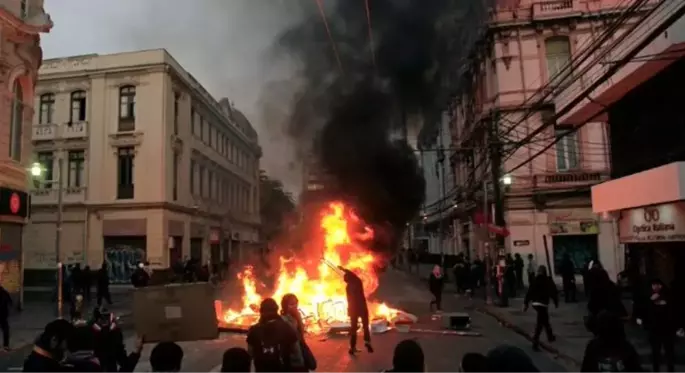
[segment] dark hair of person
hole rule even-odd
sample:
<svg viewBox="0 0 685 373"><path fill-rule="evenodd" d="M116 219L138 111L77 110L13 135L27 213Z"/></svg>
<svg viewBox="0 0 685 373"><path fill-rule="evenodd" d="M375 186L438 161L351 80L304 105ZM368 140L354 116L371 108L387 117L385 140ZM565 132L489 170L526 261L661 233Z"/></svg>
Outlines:
<svg viewBox="0 0 685 373"><path fill-rule="evenodd" d="M424 353L420 345L413 339L406 339L397 344L394 350L393 359L393 372L423 372L425 369Z"/></svg>
<svg viewBox="0 0 685 373"><path fill-rule="evenodd" d="M249 353L243 348L238 347L234 347L229 349L225 351L223 355L223 359L221 368L221 372L250 372L251 370L252 359Z"/></svg>
<svg viewBox="0 0 685 373"><path fill-rule="evenodd" d="M304 323L301 315L298 309L294 312L290 310L289 304L298 302L297 296L291 293L287 293L289 294L284 295L281 301L281 314L285 316L286 315L292 317L296 320L298 332L301 334L304 334Z"/></svg>
<svg viewBox="0 0 685 373"><path fill-rule="evenodd" d="M182 348L174 342L160 342L155 346L151 352L149 360L153 371L158 372L175 372L180 371L184 354Z"/></svg>
<svg viewBox="0 0 685 373"><path fill-rule="evenodd" d="M467 372L488 372L487 359L483 354L477 353L466 353L463 357L461 363L462 371Z"/></svg>
<svg viewBox="0 0 685 373"><path fill-rule="evenodd" d="M264 321L267 320L275 318L273 317L278 317L279 308L277 303L274 299L270 298L266 298L261 302L259 310L260 314L260 320Z"/></svg>

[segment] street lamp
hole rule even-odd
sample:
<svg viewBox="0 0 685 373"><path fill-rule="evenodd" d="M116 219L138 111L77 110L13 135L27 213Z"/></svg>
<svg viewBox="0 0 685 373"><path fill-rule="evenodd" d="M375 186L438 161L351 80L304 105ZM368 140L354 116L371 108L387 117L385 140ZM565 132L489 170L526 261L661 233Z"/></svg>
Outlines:
<svg viewBox="0 0 685 373"><path fill-rule="evenodd" d="M63 218L63 159L58 156L57 163L57 176L52 180L39 180L43 173L44 169L40 163L33 163L30 169L30 174L42 184L57 183L58 187L57 192L57 215L55 241L55 257L58 274L57 275L57 314L59 318L63 318L63 281L64 283L61 259L61 238Z"/></svg>
<svg viewBox="0 0 685 373"><path fill-rule="evenodd" d="M504 185L511 185L512 183L512 179L510 175L504 175L501 180Z"/></svg>

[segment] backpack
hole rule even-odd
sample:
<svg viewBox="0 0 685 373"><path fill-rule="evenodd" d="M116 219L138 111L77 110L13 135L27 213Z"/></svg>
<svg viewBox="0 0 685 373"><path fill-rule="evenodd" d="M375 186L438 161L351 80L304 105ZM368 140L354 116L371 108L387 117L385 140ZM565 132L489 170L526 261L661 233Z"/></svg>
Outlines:
<svg viewBox="0 0 685 373"><path fill-rule="evenodd" d="M257 346L255 346L255 365L273 371L284 366L283 355L280 339L281 336L278 330L273 330L267 331L267 325L261 325L258 330L259 342ZM277 328L268 328L272 330Z"/></svg>

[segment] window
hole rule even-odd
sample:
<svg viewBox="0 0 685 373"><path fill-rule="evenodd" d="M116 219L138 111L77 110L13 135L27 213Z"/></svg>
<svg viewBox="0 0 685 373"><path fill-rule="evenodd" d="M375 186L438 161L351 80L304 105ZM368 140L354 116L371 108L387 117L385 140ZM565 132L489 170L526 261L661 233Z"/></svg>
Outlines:
<svg viewBox="0 0 685 373"><path fill-rule="evenodd" d="M566 135L556 144L557 166L558 171L565 171L577 169L579 165L578 149L577 132L573 132L573 133ZM560 128L555 129L555 136L562 136L568 132L568 129Z"/></svg>
<svg viewBox="0 0 685 373"><path fill-rule="evenodd" d="M196 113L194 108L191 108L190 120L191 128L191 135L196 135Z"/></svg>
<svg viewBox="0 0 685 373"><path fill-rule="evenodd" d="M37 185L39 188L52 189L52 182L54 179L54 154L51 150L46 152L37 152L37 161L40 165L43 170L43 174L41 175L41 179Z"/></svg>
<svg viewBox="0 0 685 373"><path fill-rule="evenodd" d="M213 140L215 136L215 129L214 127L210 125L208 129L208 139L207 143L210 147L214 148L213 144Z"/></svg>
<svg viewBox="0 0 685 373"><path fill-rule="evenodd" d="M190 167L190 178L191 182L190 185L191 195L195 195L195 194L198 189L197 184L198 180L197 173L197 168L195 160L191 160Z"/></svg>
<svg viewBox="0 0 685 373"><path fill-rule="evenodd" d="M71 94L71 108L70 123L82 122L86 120L86 92L82 91L76 91Z"/></svg>
<svg viewBox="0 0 685 373"><path fill-rule="evenodd" d="M14 81L13 92L13 97L10 128L10 134L9 155L12 160L19 162L21 161L23 130L23 91L18 78Z"/></svg>
<svg viewBox="0 0 685 373"><path fill-rule="evenodd" d="M119 131L133 131L135 127L136 91L136 87L132 86L125 86L120 88L120 114Z"/></svg>
<svg viewBox="0 0 685 373"><path fill-rule="evenodd" d="M201 165L199 167L199 175L198 180L199 178L199 183L198 194L203 197L207 196L206 195L205 180L205 167Z"/></svg>
<svg viewBox="0 0 685 373"><path fill-rule="evenodd" d="M548 80L553 80L565 67L571 60L571 46L569 38L565 36L555 36L557 37L552 37L545 40L546 59L547 63L548 76Z"/></svg>
<svg viewBox="0 0 685 373"><path fill-rule="evenodd" d="M118 149L118 178L117 199L134 199L134 160L135 156L134 147L122 147Z"/></svg>
<svg viewBox="0 0 685 373"><path fill-rule="evenodd" d="M174 201L178 200L178 190L179 168L179 155L178 153L174 153L173 159L173 163L172 167L173 167L172 173L173 177L172 188L172 197ZM191 179L191 184L192 182L192 177Z"/></svg>
<svg viewBox="0 0 685 373"><path fill-rule="evenodd" d="M208 196L210 199L214 199L214 193L215 191L214 186L215 188L214 181L214 172L210 170L209 172L208 170Z"/></svg>
<svg viewBox="0 0 685 373"><path fill-rule="evenodd" d="M47 93L40 96L40 101L39 124L54 124L53 119L54 115L55 101L55 95L51 93Z"/></svg>
<svg viewBox="0 0 685 373"><path fill-rule="evenodd" d="M68 187L79 188L84 186L84 175L85 153L83 150L77 150L73 151L68 151L68 178L67 183Z"/></svg>
<svg viewBox="0 0 685 373"><path fill-rule="evenodd" d="M205 141L206 137L205 136L205 125L206 123L203 117L200 116L199 120L200 118L199 124L200 122L199 131L199 138L203 141Z"/></svg>
<svg viewBox="0 0 685 373"><path fill-rule="evenodd" d="M180 94L178 93L174 93L174 110L173 129L173 133L174 135L178 135L179 115L179 106Z"/></svg>

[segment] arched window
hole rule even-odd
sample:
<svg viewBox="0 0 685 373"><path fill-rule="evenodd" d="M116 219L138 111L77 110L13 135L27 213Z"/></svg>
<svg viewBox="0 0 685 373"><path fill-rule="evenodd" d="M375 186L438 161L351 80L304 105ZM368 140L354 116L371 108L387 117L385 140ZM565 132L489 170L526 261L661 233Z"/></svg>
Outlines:
<svg viewBox="0 0 685 373"><path fill-rule="evenodd" d="M70 123L82 122L86 120L86 92L82 90L71 92L71 104Z"/></svg>
<svg viewBox="0 0 685 373"><path fill-rule="evenodd" d="M571 46L570 39L566 36L554 36L556 37L551 37L545 40L545 47L548 77L548 81L554 79L566 66L571 60Z"/></svg>
<svg viewBox="0 0 685 373"><path fill-rule="evenodd" d="M40 108L39 117L39 124L54 124L53 120L54 116L55 102L55 95L52 93L47 93L40 96L40 103L39 110Z"/></svg>
<svg viewBox="0 0 685 373"><path fill-rule="evenodd" d="M18 77L13 84L13 95L10 128L10 139L9 154L10 158L18 162L21 160L23 129L23 91Z"/></svg>

